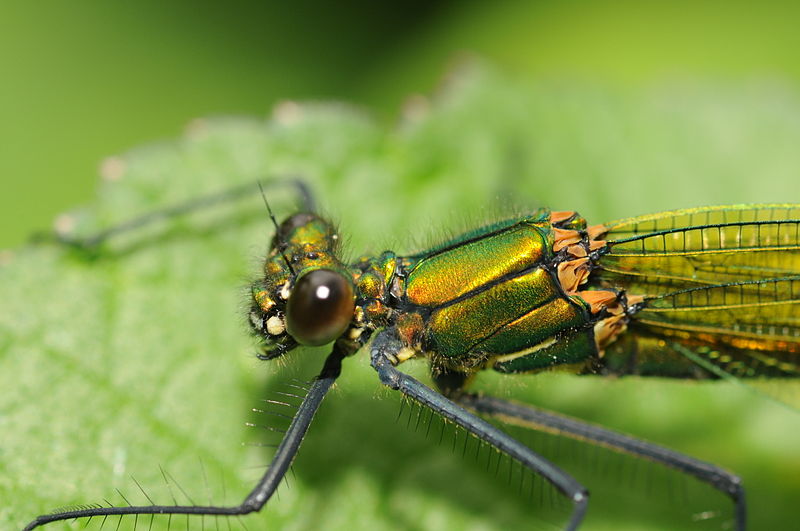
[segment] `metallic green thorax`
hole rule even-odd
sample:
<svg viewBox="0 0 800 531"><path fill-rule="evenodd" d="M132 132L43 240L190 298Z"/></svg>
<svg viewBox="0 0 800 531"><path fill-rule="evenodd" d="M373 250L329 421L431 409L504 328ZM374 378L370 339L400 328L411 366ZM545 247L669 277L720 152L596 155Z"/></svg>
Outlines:
<svg viewBox="0 0 800 531"><path fill-rule="evenodd" d="M555 255L553 251L554 237L548 211L541 211L532 216L472 233L433 252L401 261L404 278L401 295L406 311L418 313L424 323L418 347L428 353L437 363L454 370L468 371L489 366L503 372L531 371L557 365L582 363L594 354L591 320L588 307L580 298L567 296L560 285L553 267Z"/></svg>

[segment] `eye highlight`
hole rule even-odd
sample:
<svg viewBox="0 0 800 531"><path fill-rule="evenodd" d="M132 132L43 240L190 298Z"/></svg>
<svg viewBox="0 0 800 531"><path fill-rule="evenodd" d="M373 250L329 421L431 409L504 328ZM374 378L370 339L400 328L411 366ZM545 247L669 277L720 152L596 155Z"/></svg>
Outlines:
<svg viewBox="0 0 800 531"><path fill-rule="evenodd" d="M353 287L350 281L340 273L327 269L315 269L301 276L296 283L287 302L286 313L286 327L289 334L300 344L310 346L322 345L334 340L346 330L352 319L355 304Z"/></svg>

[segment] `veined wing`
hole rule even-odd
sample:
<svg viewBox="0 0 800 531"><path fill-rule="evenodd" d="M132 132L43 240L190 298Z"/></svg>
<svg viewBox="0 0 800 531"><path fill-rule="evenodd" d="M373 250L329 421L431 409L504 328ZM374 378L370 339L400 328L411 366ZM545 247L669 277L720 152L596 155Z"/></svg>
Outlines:
<svg viewBox="0 0 800 531"><path fill-rule="evenodd" d="M623 289L630 295L644 295L643 307L633 318L632 326L655 337L676 341L694 348L702 345L717 357L736 362L716 365L740 376L800 377L800 205L775 204L770 205L710 207L682 210L623 220L606 225L607 251L600 258L593 279L599 286Z"/></svg>

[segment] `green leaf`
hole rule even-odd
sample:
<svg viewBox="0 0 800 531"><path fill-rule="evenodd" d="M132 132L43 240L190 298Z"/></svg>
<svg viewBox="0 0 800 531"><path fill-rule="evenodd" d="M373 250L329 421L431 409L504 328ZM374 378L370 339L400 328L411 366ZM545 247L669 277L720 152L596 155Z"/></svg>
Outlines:
<svg viewBox="0 0 800 531"><path fill-rule="evenodd" d="M340 104L279 103L269 118L212 118L190 123L183 138L142 147L105 161L97 202L60 220L79 234L88 234L149 211L251 181L296 176L310 182L325 212L340 223L351 256L385 249L410 252L465 226L543 205L580 211L593 223L650 212L705 204L800 201L800 96L794 90L761 83L737 87L684 83L629 93L571 83L527 83L509 80L483 66L451 74L439 95L411 98L395 125L378 124L367 112ZM254 483L270 455L266 449L241 445L266 439L268 432L244 428L244 422L269 423L250 412L290 377L310 378L319 367L324 351L295 352L285 364L256 361L245 318L247 279L255 276L273 230L259 196L254 196L117 237L92 257L55 244L32 244L0 254L0 428L0 529L18 528L36 515L62 505L122 500L113 489L119 488L132 503L147 503L131 476L158 502L173 501L158 468L163 465L195 502L239 502ZM325 401L287 483L261 513L244 519L250 529L526 528L533 516L524 499L478 465L395 421L399 401L380 385L361 355L347 361L338 389ZM486 381L506 394L634 433L742 473L749 496L750 524L755 529L784 528L800 495L798 416L725 384L703 385L669 382L547 376ZM675 506L632 514L623 479L596 487L588 519L592 529L664 529L664 518ZM292 191L270 189L270 200L279 218L294 212ZM157 518L152 529L167 529L167 518ZM51 525L48 529L80 527L80 523Z"/></svg>

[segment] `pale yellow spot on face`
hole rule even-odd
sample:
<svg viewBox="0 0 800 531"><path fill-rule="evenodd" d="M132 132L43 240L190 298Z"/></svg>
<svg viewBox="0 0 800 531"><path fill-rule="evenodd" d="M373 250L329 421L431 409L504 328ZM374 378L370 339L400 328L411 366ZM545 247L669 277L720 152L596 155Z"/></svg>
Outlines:
<svg viewBox="0 0 800 531"><path fill-rule="evenodd" d="M285 300L288 300L289 296L291 292L288 281L287 283L286 281L282 287L279 293L280 297Z"/></svg>
<svg viewBox="0 0 800 531"><path fill-rule="evenodd" d="M355 307L354 318L355 323L360 325L364 323L364 313L363 309L359 306Z"/></svg>
<svg viewBox="0 0 800 531"><path fill-rule="evenodd" d="M285 330L285 325L282 319L276 316L272 316L267 320L266 324L267 332L271 335L278 335L282 334Z"/></svg>

